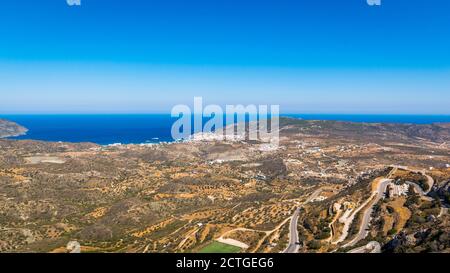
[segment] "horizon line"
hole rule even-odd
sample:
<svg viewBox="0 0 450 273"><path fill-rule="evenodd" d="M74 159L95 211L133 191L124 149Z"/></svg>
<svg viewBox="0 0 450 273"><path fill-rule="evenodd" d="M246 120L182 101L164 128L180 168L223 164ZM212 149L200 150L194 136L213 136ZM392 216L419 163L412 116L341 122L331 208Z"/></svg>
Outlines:
<svg viewBox="0 0 450 273"><path fill-rule="evenodd" d="M68 116L85 115L99 116L106 115L159 115L171 115L171 112L156 112L134 113L133 112L127 113L110 112L100 113L91 113L87 112L83 113L76 113L71 113L0 113L0 117L3 116L39 116L51 116L64 115ZM414 113L330 113L322 112L312 113L304 112L306 113L296 112L287 112L278 114L281 116L292 115L350 115L373 116L450 116L450 113ZM193 112L192 115L196 115ZM226 115L226 113L223 114Z"/></svg>

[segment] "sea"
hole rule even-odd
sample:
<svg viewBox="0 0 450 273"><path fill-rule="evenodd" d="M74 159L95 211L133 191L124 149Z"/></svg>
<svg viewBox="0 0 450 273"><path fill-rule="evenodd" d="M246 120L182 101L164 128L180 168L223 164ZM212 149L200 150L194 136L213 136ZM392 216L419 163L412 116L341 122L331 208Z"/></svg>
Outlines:
<svg viewBox="0 0 450 273"><path fill-rule="evenodd" d="M29 130L26 135L11 138L14 139L29 139L46 141L79 142L93 142L101 145L122 144L145 144L167 142L173 141L171 134L171 128L176 119L167 114L107 114L86 115L0 115L0 118L13 121L25 127ZM450 115L360 115L338 114L283 114L282 116L305 119L306 120L331 120L356 122L383 123L400 123L429 124L439 122L450 122Z"/></svg>

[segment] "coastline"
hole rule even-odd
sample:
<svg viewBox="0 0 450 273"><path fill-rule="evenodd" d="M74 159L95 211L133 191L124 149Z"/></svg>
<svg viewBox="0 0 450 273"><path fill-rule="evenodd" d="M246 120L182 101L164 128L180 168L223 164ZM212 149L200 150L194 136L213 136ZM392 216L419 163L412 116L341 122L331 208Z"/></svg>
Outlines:
<svg viewBox="0 0 450 273"><path fill-rule="evenodd" d="M7 139L16 137L25 136L27 135L28 129L26 132L22 133L7 135L2 135L1 134L0 139Z"/></svg>
<svg viewBox="0 0 450 273"><path fill-rule="evenodd" d="M170 135L172 120L169 115L164 116L160 115L106 115L80 116L76 115L68 116L42 116L31 115L15 118L8 121L10 126L17 128L13 133L9 131L0 129L0 139L19 140L28 140L50 142L79 143L90 143L105 147L109 147L130 145L149 146L177 142L181 140L173 140ZM334 115L328 114L304 116L300 114L286 115L282 114L279 118L297 120L303 122L317 122L330 124L337 123L348 123L371 126L384 126L395 127L399 125L399 129L409 126L437 127L444 130L450 127L450 116L428 116L430 123L423 123L425 116L409 116L405 122L394 122L399 119L404 119L405 115ZM385 118L390 117L391 122L380 122L376 119ZM7 121L8 116L1 116L0 121ZM419 122L413 122L415 117L420 117ZM105 119L109 122L102 123ZM22 120L26 123L17 122ZM131 120L132 126L128 125Z"/></svg>
<svg viewBox="0 0 450 273"><path fill-rule="evenodd" d="M0 119L0 139L4 139L13 137L17 137L26 135L28 133L29 129L15 122L8 120L4 119Z"/></svg>

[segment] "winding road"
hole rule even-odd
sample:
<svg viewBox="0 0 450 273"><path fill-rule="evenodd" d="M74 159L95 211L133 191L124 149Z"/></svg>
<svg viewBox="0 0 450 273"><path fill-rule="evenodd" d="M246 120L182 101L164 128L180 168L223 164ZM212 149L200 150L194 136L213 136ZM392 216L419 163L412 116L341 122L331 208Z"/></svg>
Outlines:
<svg viewBox="0 0 450 273"><path fill-rule="evenodd" d="M287 247L283 252L284 253L297 253L299 249L299 242L297 225L301 206L295 209L295 211L291 218L289 229L289 243ZM311 194L303 204L306 204L310 202L314 199L321 193L323 189L319 188Z"/></svg>
<svg viewBox="0 0 450 273"><path fill-rule="evenodd" d="M392 182L393 180L389 178L397 169L401 169L418 173L426 177L429 188L425 193L417 184L411 183L423 198L430 192L434 184L434 180L431 176L427 175L425 171L421 170L413 170L403 166L391 166L394 168L386 178L381 179L377 186L377 190L373 191L371 197L359 207L351 213L344 225L343 233L339 239L332 244L337 244L345 240L348 235L348 230L357 213L369 205L369 206L363 213L362 221L358 232L354 238L342 247L350 247L367 237L369 225L371 220L371 215L376 204L384 197L388 184ZM289 243L287 247L282 253L297 253L300 247L299 242L297 225L300 214L300 210L302 206L299 206L291 217L289 229ZM372 253L380 252L378 242L370 242L367 246L356 249L351 252L356 253L366 251L372 248ZM310 202L319 195L322 189L318 189L309 196L309 197L302 205Z"/></svg>
<svg viewBox="0 0 450 273"><path fill-rule="evenodd" d="M358 242L366 237L368 233L367 229L368 229L370 222L374 206L378 203L380 199L384 197L384 194L388 185L392 180L390 179L385 178L381 180L380 181L377 188L378 189L374 192L376 197L372 198L372 202L369 208L364 211L362 221L360 226L359 231L356 236L356 237L342 247L347 247L355 245Z"/></svg>
<svg viewBox="0 0 450 273"><path fill-rule="evenodd" d="M398 166L394 165L390 167L392 167L396 169L399 169L415 173L425 176L427 178L428 190L424 192L422 190L423 195L425 195L429 193L431 191L434 184L434 180L431 176L427 175L425 170L416 170L409 168L405 166Z"/></svg>
<svg viewBox="0 0 450 273"><path fill-rule="evenodd" d="M364 211L362 222L360 226L359 231L355 238L354 238L343 246L344 247L354 246L358 242L366 237L368 233L369 223L370 225L371 216L374 207L384 195L384 194L389 183L393 181L391 180L393 179L385 178L379 182L376 192L375 190L376 195L372 202L370 207ZM431 190L434 184L433 178L425 173L425 171L419 170L412 170L406 167L400 166L394 166L394 169L388 177L397 169L401 169L413 172L419 173L427 178L427 183L429 186L429 188L425 193L420 186L415 183L407 182L409 184L415 187L416 190L420 195L423 199L430 200L434 200L431 198L426 196Z"/></svg>

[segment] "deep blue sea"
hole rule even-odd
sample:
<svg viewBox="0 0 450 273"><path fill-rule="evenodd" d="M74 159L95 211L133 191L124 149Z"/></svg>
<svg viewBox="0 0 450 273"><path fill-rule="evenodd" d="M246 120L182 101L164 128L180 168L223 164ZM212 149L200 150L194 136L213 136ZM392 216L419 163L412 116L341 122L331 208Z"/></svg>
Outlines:
<svg viewBox="0 0 450 273"><path fill-rule="evenodd" d="M176 118L171 118L170 115L158 114L148 114L144 115L0 115L0 118L11 120L29 129L28 134L13 139L29 139L49 141L78 142L91 142L103 145L118 143L126 144L155 143L166 141L173 141L171 134L171 127ZM450 122L450 115L445 116L417 115L343 115L321 114L287 114L286 116L306 119L311 120L332 120L362 122L412 123L419 124L425 124L437 122Z"/></svg>

